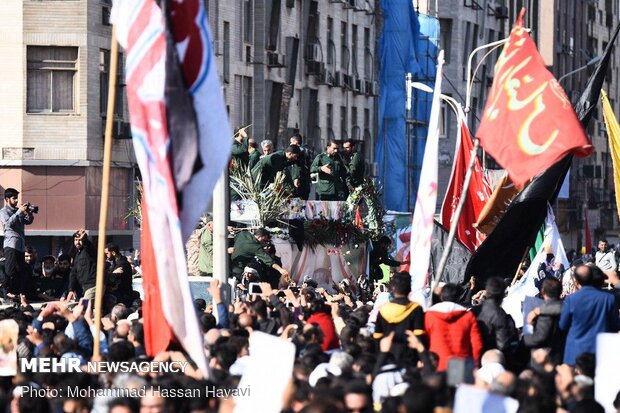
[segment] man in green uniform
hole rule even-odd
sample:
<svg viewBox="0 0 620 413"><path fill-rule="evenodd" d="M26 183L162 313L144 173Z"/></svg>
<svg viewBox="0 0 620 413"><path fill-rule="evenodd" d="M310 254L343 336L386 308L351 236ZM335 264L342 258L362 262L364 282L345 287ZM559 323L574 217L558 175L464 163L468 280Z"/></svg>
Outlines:
<svg viewBox="0 0 620 413"><path fill-rule="evenodd" d="M244 269L248 263L255 258L265 266L273 268L280 273L283 278L289 275L288 271L278 265L270 255L265 251L264 247L270 239L270 234L265 228L258 228L253 235L248 231L241 231L236 235L231 259L232 263L231 270L236 279L241 283Z"/></svg>
<svg viewBox="0 0 620 413"><path fill-rule="evenodd" d="M213 225L212 218L208 217L200 237L200 241L198 261L198 268L201 276L212 276L213 268Z"/></svg>
<svg viewBox="0 0 620 413"><path fill-rule="evenodd" d="M285 170L290 165L296 162L300 154L300 150L298 146L290 146L284 151L278 151L264 157L259 160L252 170L252 176L255 181L260 174L261 183L261 187L263 187L274 181L277 173ZM289 184L293 184L292 180L290 180Z"/></svg>
<svg viewBox="0 0 620 413"><path fill-rule="evenodd" d="M302 139L301 135L297 134L290 137L290 145L300 147L300 154L297 162L289 167L290 173L295 189L294 196L306 200L309 198L310 190L310 161L308 151L302 147Z"/></svg>
<svg viewBox="0 0 620 413"><path fill-rule="evenodd" d="M344 161L346 162L347 170L347 175L346 182L350 191L363 183L365 168L364 160L361 153L356 150L356 143L353 139L349 139L343 143L344 157Z"/></svg>
<svg viewBox="0 0 620 413"><path fill-rule="evenodd" d="M326 151L316 156L312 164L310 172L313 174L318 174L318 182L316 192L319 200L332 201L345 201L348 194L346 186L346 168L338 152L339 145L334 140L329 140Z"/></svg>
<svg viewBox="0 0 620 413"><path fill-rule="evenodd" d="M257 164L260 159L261 155L257 149L257 145L258 146L256 142L253 138L249 138L248 143L248 150L249 156L248 167L250 171L251 171L256 164Z"/></svg>
<svg viewBox="0 0 620 413"><path fill-rule="evenodd" d="M231 151L232 158L231 161L231 172L238 168L244 167L248 165L249 158L248 147L248 142L249 138L244 128L242 128L235 134Z"/></svg>

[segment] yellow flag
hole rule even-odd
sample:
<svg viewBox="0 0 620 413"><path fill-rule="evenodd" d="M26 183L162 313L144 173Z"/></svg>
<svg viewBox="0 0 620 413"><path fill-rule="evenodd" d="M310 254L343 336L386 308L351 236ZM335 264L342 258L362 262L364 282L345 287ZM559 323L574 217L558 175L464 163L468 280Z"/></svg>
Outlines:
<svg viewBox="0 0 620 413"><path fill-rule="evenodd" d="M601 89L601 95L604 118L606 124L611 152L614 174L614 182L616 201L619 216L620 218L620 126L608 99L606 92Z"/></svg>

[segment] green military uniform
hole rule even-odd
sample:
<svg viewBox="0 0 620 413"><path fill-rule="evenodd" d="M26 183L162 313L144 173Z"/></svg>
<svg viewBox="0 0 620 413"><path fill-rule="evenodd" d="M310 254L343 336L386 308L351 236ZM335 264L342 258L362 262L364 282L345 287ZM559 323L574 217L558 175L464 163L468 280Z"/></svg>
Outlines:
<svg viewBox="0 0 620 413"><path fill-rule="evenodd" d="M291 180L299 179L299 187L295 188L295 196L302 199L307 200L309 196L311 188L310 185L311 182L310 177L310 168L308 156L307 151L302 149L301 153L297 162L288 168L290 172Z"/></svg>
<svg viewBox="0 0 620 413"><path fill-rule="evenodd" d="M259 162L260 158L260 153L256 150L255 150L251 153L249 153L249 157L248 166L249 170L251 171L255 165Z"/></svg>
<svg viewBox="0 0 620 413"><path fill-rule="evenodd" d="M213 235L209 229L205 227L201 235L200 239L200 243L198 261L198 267L201 275L206 276L212 275L213 271Z"/></svg>
<svg viewBox="0 0 620 413"><path fill-rule="evenodd" d="M247 231L242 231L236 235L234 245L234 251L231 257L232 264L231 269L232 272L238 280L241 280L245 266L255 257L267 267L271 267L275 262L271 256L265 251L254 235Z"/></svg>
<svg viewBox="0 0 620 413"><path fill-rule="evenodd" d="M362 155L356 151L350 158L348 162L347 169L347 184L354 188L362 185L364 179L365 165Z"/></svg>
<svg viewBox="0 0 620 413"><path fill-rule="evenodd" d="M246 137L240 142L234 139L231 151L232 159L232 168L237 168L248 165L249 158L248 147L248 138Z"/></svg>
<svg viewBox="0 0 620 413"><path fill-rule="evenodd" d="M261 187L265 186L275 181L276 175L279 172L284 171L287 166L290 165L287 159L284 151L277 151L260 159L252 170L252 176L255 181L260 174L261 178ZM292 182L286 182L290 184ZM288 177L290 180L290 175Z"/></svg>
<svg viewBox="0 0 620 413"><path fill-rule="evenodd" d="M310 173L317 173L319 178L316 191L320 200L337 201L341 201L346 200L348 193L345 183L347 171L339 155L333 157L327 154L327 152L323 152L315 158L311 166ZM326 165L330 168L331 174L324 173L320 168Z"/></svg>
<svg viewBox="0 0 620 413"><path fill-rule="evenodd" d="M229 172L232 174L237 171L243 171L243 168L247 167L249 159L248 146L248 138L246 137L240 142L234 139L231 151L231 160ZM230 185L230 200L235 201L241 200L241 196Z"/></svg>

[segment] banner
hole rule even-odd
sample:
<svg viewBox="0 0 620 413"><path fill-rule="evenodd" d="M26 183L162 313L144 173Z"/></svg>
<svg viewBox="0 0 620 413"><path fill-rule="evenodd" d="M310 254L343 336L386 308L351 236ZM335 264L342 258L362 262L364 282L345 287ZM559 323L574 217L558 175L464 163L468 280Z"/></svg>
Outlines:
<svg viewBox="0 0 620 413"><path fill-rule="evenodd" d="M521 189L533 177L544 171L569 153L582 157L591 155L593 148L567 97L558 82L546 68L545 64L528 32L523 26L524 9L522 9L508 40L495 66L494 79L477 134L483 148L506 170L517 187Z"/></svg>
<svg viewBox="0 0 620 413"><path fill-rule="evenodd" d="M490 276L513 277L526 249L530 247L534 241L536 233L545 221L547 213L547 205L554 202L566 175L572 163L573 155L568 155L539 175L523 190L514 199L492 233L487 238L473 255L467 267L466 274L475 276L483 285ZM590 77L585 89L575 107L575 111L585 130L597 106L599 95L609 64L616 37L620 28L620 23L616 28L601 60Z"/></svg>
<svg viewBox="0 0 620 413"><path fill-rule="evenodd" d="M467 193L463 195L463 186L472 155L474 145L464 118L459 118L460 132L456 152L456 156L450 180L441 209L441 223L448 231L451 226L458 205L462 196L467 196L457 226L456 238L471 251L475 251L485 238L484 234L477 230L475 225L480 214L483 210L491 195L491 190L482 170L482 166L476 154L470 182Z"/></svg>
<svg viewBox="0 0 620 413"><path fill-rule="evenodd" d="M603 89L601 92L601 96L604 118L607 130L613 167L614 185L616 201L616 205L619 218L620 216L620 137L620 125L619 125L613 109L610 103L606 93Z"/></svg>
<svg viewBox="0 0 620 413"><path fill-rule="evenodd" d="M410 271L412 283L412 297L422 305L426 306L426 298L422 297L421 293L428 283L428 273L434 217L436 207L438 178L438 162L439 114L441 106L440 96L441 92L443 57L443 51L440 50L437 63L437 73L433 95L433 100L423 164L412 223L411 240L411 262Z"/></svg>
<svg viewBox="0 0 620 413"><path fill-rule="evenodd" d="M549 205L545 226L543 242L525 274L510 289L508 295L504 301L502 306L513 318L518 329L522 326L523 322L522 307L522 303L527 296L532 297L539 294L539 284L545 276L540 274L538 270L541 264L545 263L547 259L547 254L553 254L555 262L562 265L566 270L570 267L558 229L556 225L553 211Z"/></svg>

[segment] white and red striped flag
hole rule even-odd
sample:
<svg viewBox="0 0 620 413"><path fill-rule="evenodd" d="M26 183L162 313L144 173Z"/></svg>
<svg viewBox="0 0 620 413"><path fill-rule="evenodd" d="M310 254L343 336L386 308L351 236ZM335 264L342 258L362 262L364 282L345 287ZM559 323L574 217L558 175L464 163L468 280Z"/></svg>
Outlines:
<svg viewBox="0 0 620 413"><path fill-rule="evenodd" d="M150 355L166 350L172 341L180 343L205 374L207 369L202 336L195 311L188 281L184 241L194 228L210 201L215 183L224 169L230 155L230 128L215 64L204 6L200 0L170 1L170 32L166 31L166 16L154 0L115 0L112 15L119 43L126 49L125 77L134 148L143 179L144 202L142 210L144 224L142 230L145 342Z"/></svg>
<svg viewBox="0 0 620 413"><path fill-rule="evenodd" d="M424 291L428 284L428 271L430 262L431 242L434 224L434 217L436 206L438 182L438 152L440 101L441 90L443 59L443 51L440 51L438 56L436 77L426 143L412 224L410 248L411 265L409 269L412 281L412 289L411 298L426 308L427 298Z"/></svg>

